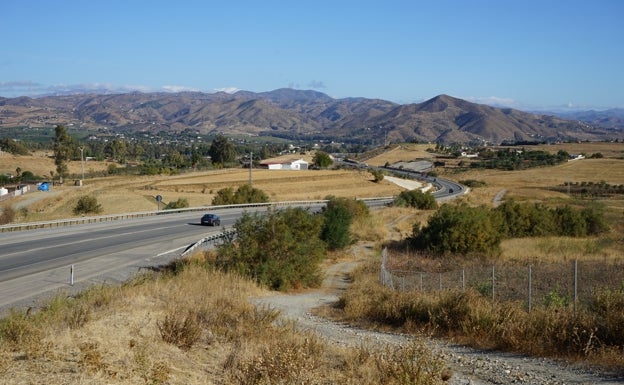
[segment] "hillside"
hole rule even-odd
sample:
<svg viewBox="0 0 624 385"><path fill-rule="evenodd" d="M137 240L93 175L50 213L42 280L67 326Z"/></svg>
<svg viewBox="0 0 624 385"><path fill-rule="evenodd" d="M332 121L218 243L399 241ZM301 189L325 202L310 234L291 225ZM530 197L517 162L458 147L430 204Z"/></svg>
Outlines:
<svg viewBox="0 0 624 385"><path fill-rule="evenodd" d="M189 92L177 93L136 93L100 95L87 94L33 98L0 98L0 127L39 127L60 124L71 125L89 130L103 129L115 132L178 132L191 129L201 134L254 134L296 139L323 139L352 142L381 144L387 142L494 143L521 141L601 141L624 138L624 131L617 125L588 124L577 120L568 120L548 115L538 115L511 109L502 109L474 103L442 94L423 103L402 105L378 99L355 98L335 99L319 92L288 89L279 89L274 91L258 93L240 91L234 94Z"/></svg>

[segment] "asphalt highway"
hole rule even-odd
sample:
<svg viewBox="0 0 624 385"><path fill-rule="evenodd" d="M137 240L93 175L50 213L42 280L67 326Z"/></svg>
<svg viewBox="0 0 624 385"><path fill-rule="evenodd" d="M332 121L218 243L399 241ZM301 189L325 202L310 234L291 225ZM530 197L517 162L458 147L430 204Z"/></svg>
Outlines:
<svg viewBox="0 0 624 385"><path fill-rule="evenodd" d="M71 291L71 266L74 265L74 285L86 282L97 282L97 277L113 277L121 271L127 271L119 280L128 277L140 270L152 268L156 265L163 264L180 255L185 248L202 238L221 231L226 227L232 226L244 210L238 209L228 209L217 212L221 218L221 227L200 226L201 212L192 212L153 216L141 218L63 227L61 228L32 230L0 234L0 308L5 310L13 304L37 306L25 300L47 292L63 289Z"/></svg>
<svg viewBox="0 0 624 385"><path fill-rule="evenodd" d="M200 221L203 212L199 211L150 216L138 218L51 228L0 233L0 316L6 313L10 307L38 307L38 301L44 293L66 292L71 293L99 282L124 281L143 269L150 269L170 262L179 257L186 248L203 238L218 233L234 224L243 212L266 211L266 207L220 209L215 211L221 218L221 227L201 226ZM439 199L462 193L462 186L449 181L433 181L439 191L434 194ZM388 204L391 199L368 202L371 207ZM318 211L322 207L318 205L311 209Z"/></svg>

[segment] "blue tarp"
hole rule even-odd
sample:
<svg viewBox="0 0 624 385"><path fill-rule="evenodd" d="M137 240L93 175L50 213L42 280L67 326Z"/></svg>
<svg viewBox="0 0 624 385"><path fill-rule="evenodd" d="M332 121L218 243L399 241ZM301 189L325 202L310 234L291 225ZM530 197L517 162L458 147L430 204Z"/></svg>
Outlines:
<svg viewBox="0 0 624 385"><path fill-rule="evenodd" d="M49 184L47 182L43 182L38 186L38 190L41 191L49 191Z"/></svg>

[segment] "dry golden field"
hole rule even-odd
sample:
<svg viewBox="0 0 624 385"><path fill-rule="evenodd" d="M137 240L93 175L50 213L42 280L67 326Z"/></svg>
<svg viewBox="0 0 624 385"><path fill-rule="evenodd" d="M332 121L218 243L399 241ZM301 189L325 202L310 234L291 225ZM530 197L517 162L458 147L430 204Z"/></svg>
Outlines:
<svg viewBox="0 0 624 385"><path fill-rule="evenodd" d="M37 192L12 200L11 204L19 208L28 206L28 216L19 220L41 220L68 217L78 197L87 194L93 194L102 206L105 214L154 210L156 206L155 195L161 195L165 203L185 197L191 206L209 206L217 190L227 187L235 188L249 182L249 171L242 169L226 169L176 175L138 176L114 176L85 179L83 187L74 187L71 179L63 186L56 187L49 193ZM602 159L583 159L552 167L537 168L520 171L474 170L459 172L453 167L435 169L441 176L458 181L469 179L484 181L487 186L472 189L470 193L463 198L473 204L491 204L496 196L503 192L503 197L519 200L551 201L564 202L570 199L568 195L552 189L566 182L606 182L610 184L624 184L624 143L574 143L538 147L554 153L562 149L572 153L601 153L606 157ZM403 189L387 181L377 184L367 171L324 170L290 171L253 169L252 174L253 185L267 193L271 201L321 199L329 195L345 197L367 197L396 195ZM37 175L48 175L55 169L53 160L44 153L38 153L32 156L15 156L4 154L0 159L0 172L13 174L18 166ZM426 151L432 144L403 144L394 146L382 154L365 161L372 165L432 158L432 154ZM87 161L85 165L85 173L105 171L111 163L107 162ZM615 211L624 211L624 199L611 199L606 203ZM81 174L81 162L69 162L70 173Z"/></svg>
<svg viewBox="0 0 624 385"><path fill-rule="evenodd" d="M23 171L31 171L34 175L38 175L44 177L49 177L52 170L56 174L56 167L54 163L54 159L50 157L51 153L45 152L37 152L30 156L17 156L3 152L0 156L0 174L10 174L14 175L18 166ZM89 160L84 162L84 169L85 173L89 173L105 171L111 162L99 161L93 161ZM82 166L80 161L68 161L69 173L79 175L82 171Z"/></svg>
<svg viewBox="0 0 624 385"><path fill-rule="evenodd" d="M382 166L388 163L392 164L401 161L408 161L426 159L431 159L434 155L430 152L425 151L436 146L435 145L429 144L402 144L400 145L394 146L382 154L366 160L366 163L375 166Z"/></svg>
<svg viewBox="0 0 624 385"><path fill-rule="evenodd" d="M112 176L92 178L86 178L82 187L75 187L72 179L62 186L55 186L48 192L34 192L8 201L16 208L28 207L20 212L20 221L36 221L71 217L73 208L78 198L83 195L94 195L103 208L102 214L156 210L157 206L154 196L161 195L165 203L185 197L192 207L209 205L218 190L228 187L235 189L244 184L249 183L249 169L224 169L172 175L140 176ZM297 171L254 169L251 174L253 186L262 190L268 194L271 201L324 199L328 195L353 198L360 197L391 196L397 194L404 189L387 181L374 184L372 175L368 171L330 170L305 170ZM38 175L46 175L45 170L55 170L53 159L40 155L33 156L7 157L0 158L0 172L14 173L17 167L31 171ZM90 161L85 164L85 172L106 170L110 163ZM81 170L80 162L69 162L70 173L80 174Z"/></svg>

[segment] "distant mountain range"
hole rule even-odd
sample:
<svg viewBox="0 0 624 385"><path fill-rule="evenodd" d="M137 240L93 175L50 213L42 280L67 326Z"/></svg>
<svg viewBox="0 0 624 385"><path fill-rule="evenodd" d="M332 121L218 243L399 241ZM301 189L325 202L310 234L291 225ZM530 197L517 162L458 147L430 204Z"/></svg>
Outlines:
<svg viewBox="0 0 624 385"><path fill-rule="evenodd" d="M609 129L613 129L620 130L624 129L624 109L610 109L606 110L598 111L593 110L569 112L557 113L551 113L554 115L566 119L571 119L578 120L597 126Z"/></svg>
<svg viewBox="0 0 624 385"><path fill-rule="evenodd" d="M161 93L87 94L39 97L0 98L0 127L37 127L61 124L81 127L87 130L106 129L115 132L178 132L190 129L202 134L212 133L266 135L289 138L374 143L415 141L420 142L499 144L503 142L562 141L596 141L624 139L624 119L622 115L594 115L557 117L553 115L528 113L508 108L499 108L473 103L446 95L440 95L421 103L402 105L379 99L356 98L334 99L323 93L309 90L296 90L287 88L261 93L239 91L233 94L188 92L176 93Z"/></svg>

